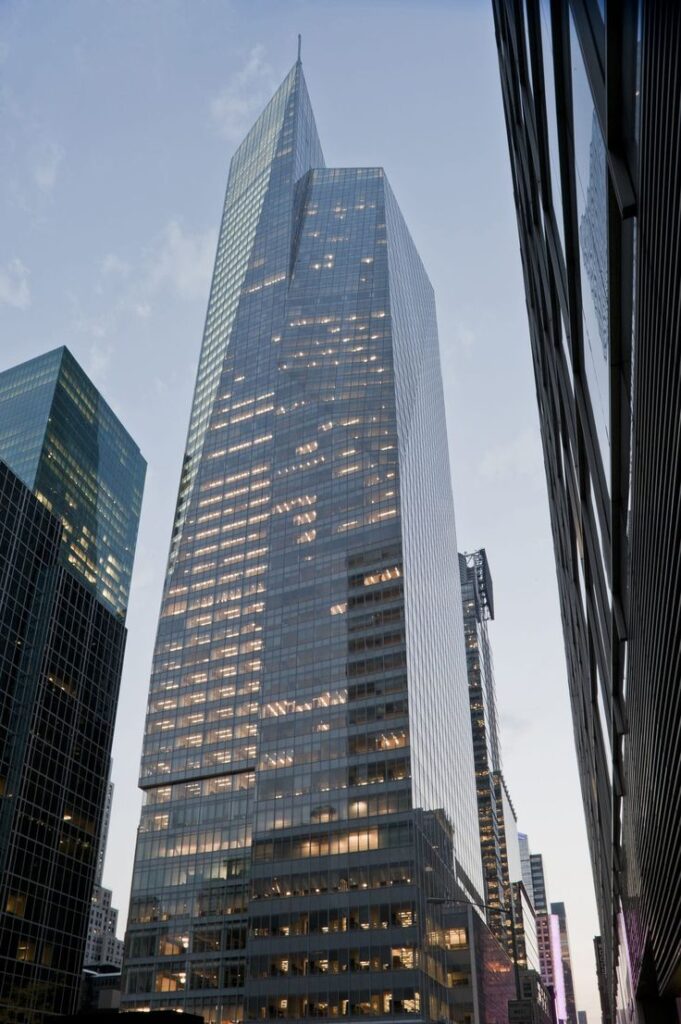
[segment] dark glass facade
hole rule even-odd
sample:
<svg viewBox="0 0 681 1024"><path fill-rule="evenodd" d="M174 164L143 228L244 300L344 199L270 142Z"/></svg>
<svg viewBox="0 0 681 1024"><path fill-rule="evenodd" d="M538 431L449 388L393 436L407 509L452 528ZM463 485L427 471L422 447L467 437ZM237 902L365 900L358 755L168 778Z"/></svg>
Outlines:
<svg viewBox="0 0 681 1024"><path fill-rule="evenodd" d="M73 556L74 546L88 536L86 523L101 525L99 552L120 550L109 539L117 509L124 505L129 518L133 483L144 477L144 464L138 453L126 487L110 492L116 481L115 473L99 482L101 492L90 488L87 429L70 440L54 397L60 386L67 391L85 378L77 367L59 384L64 358L62 351L0 375L0 452L27 478L43 481L35 492L0 458L0 1010L37 1022L46 1012L71 1013L77 1008L91 897L107 790L110 754L125 639L120 587L106 585L106 592L120 601L105 599L95 567L110 565L105 556L100 563L92 554L92 572ZM119 565L129 573L133 557L130 549ZM104 428L90 423L89 429L96 435ZM70 517L54 514L69 507ZM137 521L130 528L134 545Z"/></svg>
<svg viewBox="0 0 681 1024"><path fill-rule="evenodd" d="M145 796L135 860L125 960L123 1006L180 1007L215 1021L341 1016L434 1019L449 1015L444 949L426 897L460 895L483 903L461 603L433 291L382 168L325 168L302 71L297 63L232 158L153 663L141 774Z"/></svg>
<svg viewBox="0 0 681 1024"><path fill-rule="evenodd" d="M594 0L494 0L493 4L551 514L574 729L601 930L599 946L607 1014L631 1020L639 1011L676 1021L681 985L681 831L681 779L677 620L681 606L677 436L681 369L679 263L679 132L681 6L660 0L603 5Z"/></svg>
<svg viewBox="0 0 681 1024"><path fill-rule="evenodd" d="M484 879L487 922L492 932L509 954L513 956L512 937L508 922L512 883L520 880L522 875L516 817L501 769L501 756L493 661L487 622L494 617L493 582L485 549L466 554L458 554L463 608L463 616L477 797L480 844Z"/></svg>
<svg viewBox="0 0 681 1024"><path fill-rule="evenodd" d="M127 605L146 467L138 448L67 348L61 348L0 373L0 457L63 524L63 560L108 609L124 619Z"/></svg>

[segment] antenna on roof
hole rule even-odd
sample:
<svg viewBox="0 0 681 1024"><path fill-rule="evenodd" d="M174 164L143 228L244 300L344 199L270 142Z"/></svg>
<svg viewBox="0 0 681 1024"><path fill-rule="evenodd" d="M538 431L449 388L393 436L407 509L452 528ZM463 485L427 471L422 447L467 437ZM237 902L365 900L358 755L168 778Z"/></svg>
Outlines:
<svg viewBox="0 0 681 1024"><path fill-rule="evenodd" d="M297 62L297 63L301 63L301 35L299 32L297 39L298 39Z"/></svg>

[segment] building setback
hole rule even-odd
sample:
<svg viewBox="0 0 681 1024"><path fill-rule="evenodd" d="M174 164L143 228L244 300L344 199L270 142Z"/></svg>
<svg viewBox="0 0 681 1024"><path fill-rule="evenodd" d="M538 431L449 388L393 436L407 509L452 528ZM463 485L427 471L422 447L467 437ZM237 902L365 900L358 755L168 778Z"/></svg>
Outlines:
<svg viewBox="0 0 681 1024"><path fill-rule="evenodd" d="M597 0L493 0L493 5L551 515L575 738L601 931L597 948L605 1020L618 1015L677 1021L681 981L681 769L681 692L678 685L678 618L681 607L679 522L678 411L681 400L681 291L679 287L681 170L678 101L681 90L681 5L657 0L605 5Z"/></svg>
<svg viewBox="0 0 681 1024"><path fill-rule="evenodd" d="M0 373L0 924L0 1009L34 1021L46 1012L71 1013L77 1009L90 905L106 798L111 745L125 641L125 615L145 470L139 451L68 351L61 349Z"/></svg>
<svg viewBox="0 0 681 1024"><path fill-rule="evenodd" d="M441 910L429 898L455 897L484 903L456 542L433 292L382 168L325 168L302 70L298 61L232 158L188 435L153 664L140 781L145 794L133 873L122 1004L126 1008L178 1007L217 1020L378 1015L402 1020L450 1019Z"/></svg>

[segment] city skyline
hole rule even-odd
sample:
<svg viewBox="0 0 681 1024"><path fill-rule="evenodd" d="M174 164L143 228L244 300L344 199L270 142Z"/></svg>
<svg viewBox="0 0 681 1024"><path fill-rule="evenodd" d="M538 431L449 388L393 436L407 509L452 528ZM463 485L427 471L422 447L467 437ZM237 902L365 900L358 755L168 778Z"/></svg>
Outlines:
<svg viewBox="0 0 681 1024"><path fill-rule="evenodd" d="M505 457L507 460L507 467L504 469L503 462L504 456L500 453L497 454L497 464L501 459L502 465L500 471L503 479L503 474L509 472L508 465L508 459L511 459L511 473L514 465L516 467L520 466L520 472L523 473L527 471L523 468L523 460L526 454L519 448L517 452L506 453ZM527 806L527 799L522 801L518 800L520 807L520 818L522 825L528 829L533 835L537 834L533 822L528 822L526 814L529 809ZM455 483L457 503L461 502L465 488L464 482L460 474L456 474L455 479ZM123 273L122 268L116 268L115 259L108 259L107 264L109 274ZM467 342L463 339L464 335L456 339L457 343L461 350L459 354L463 353L463 359L469 358L470 353L466 356L466 346ZM569 899L563 886L557 886L553 884L552 889L561 891L561 895L565 895L566 901L568 905L568 910L571 911L574 900ZM469 548L473 547L476 542L481 543L487 543L486 536L476 536L471 538L471 543L464 543L463 546ZM115 899L122 908L125 903L127 893L123 891L115 890ZM187 332L186 343L195 345L196 332L194 330L191 334ZM204 288L203 299L197 297L197 303L200 307L202 301L205 301L205 297L207 293L207 287L204 281ZM177 418L181 420L184 415L186 423L186 414L182 413L178 404L177 413ZM493 473L498 470L498 465L496 471L492 463L489 467L488 472ZM179 287L186 287L192 289L195 285L188 285L186 281ZM144 681L138 679L136 685L141 686L144 690ZM517 784L514 777L513 782L514 793L517 793ZM550 857L548 860L550 873L552 869L552 861ZM546 850L547 844L541 840L541 847ZM185 396L185 408L188 412L188 402ZM377 141L377 149L380 149L380 138ZM559 649L559 656L562 660L562 649ZM448 329L450 338L451 338L451 324ZM213 203L213 209L217 204L217 193L216 195L216 202ZM496 82L492 81L492 88L496 87ZM177 429L181 431L185 428L181 426ZM156 610L152 610L151 615L154 616ZM324 132L324 137L327 138L328 132ZM495 565L499 561L495 556ZM568 736L569 745L572 737ZM581 1003L588 1002L582 998ZM317 77L320 75L319 71L316 71ZM388 159L381 162L389 163ZM105 253L103 259L106 259L107 254ZM172 490L174 485L171 484L170 490ZM274 55L274 58L278 60L278 56ZM526 339L522 339L521 343L526 341ZM450 422L452 410L450 409ZM457 446L460 447L460 439ZM589 898L591 898L591 894L589 891ZM177 241L177 234L174 236ZM123 395L122 390L119 394ZM467 536L464 541L468 540ZM588 877L586 882L589 883ZM311 58L314 55L310 54ZM196 288L199 291L198 285ZM450 428L453 425L450 423ZM158 530L162 533L164 531ZM365 162L363 159L361 162ZM541 491L538 493L541 495ZM590 954L590 950L587 952Z"/></svg>

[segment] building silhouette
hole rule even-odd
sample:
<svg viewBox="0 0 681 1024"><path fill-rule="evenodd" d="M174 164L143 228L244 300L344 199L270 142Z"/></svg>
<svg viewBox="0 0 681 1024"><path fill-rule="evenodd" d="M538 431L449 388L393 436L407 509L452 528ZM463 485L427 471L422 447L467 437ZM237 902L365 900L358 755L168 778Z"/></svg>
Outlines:
<svg viewBox="0 0 681 1024"><path fill-rule="evenodd" d="M110 755L125 640L125 617L145 471L139 450L68 351L62 348L0 373L0 853L0 1012L33 1022L49 1012L67 1014L77 1009L90 905L107 794Z"/></svg>
<svg viewBox="0 0 681 1024"><path fill-rule="evenodd" d="M681 6L660 0L604 4L598 0L494 0L493 5L551 516L575 739L600 924L597 950L604 1019L677 1021L681 982L681 759L681 707L678 682L679 539L678 407L681 387L679 262L681 258L678 103L681 92Z"/></svg>
<svg viewBox="0 0 681 1024"><path fill-rule="evenodd" d="M433 292L382 168L326 168L299 60L232 157L183 466L151 678L140 783L145 795L136 851L124 967L122 1008L182 1007L211 1021L337 1016L432 1019L449 1016L445 937L438 897L484 902L458 564Z"/></svg>

